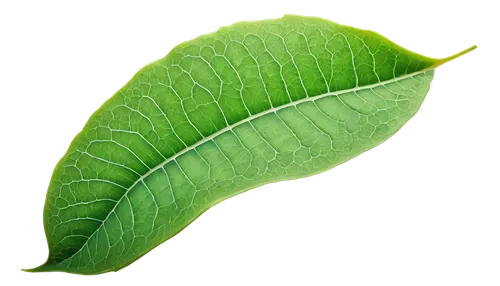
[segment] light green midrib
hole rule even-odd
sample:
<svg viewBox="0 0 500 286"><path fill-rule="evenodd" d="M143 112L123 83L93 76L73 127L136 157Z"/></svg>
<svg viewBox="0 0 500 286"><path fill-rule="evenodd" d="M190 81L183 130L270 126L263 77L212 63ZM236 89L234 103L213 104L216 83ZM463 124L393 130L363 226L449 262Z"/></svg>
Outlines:
<svg viewBox="0 0 500 286"><path fill-rule="evenodd" d="M213 139L223 133L240 125L267 114L275 112L282 109L300 104L300 103L312 101L326 97L362 90L384 85L393 82L409 78L435 68L458 58L472 51L479 47L477 44L448 57L435 59L435 64L430 67L414 73L382 82L374 84L341 91L328 93L311 97L307 97L303 99L273 108L251 116L230 126L228 126L203 139L189 147L188 147L151 169L143 175L131 186L127 190L120 198L116 204L99 226L89 237L79 250L69 257L59 263L63 263L76 255L87 245L89 241L104 224L130 190L134 188L138 183L142 181L151 174L169 162L203 144ZM148 64L142 67L136 74L143 72ZM263 20L275 20L280 18L268 18ZM228 25L221 25L218 30L227 26ZM180 44L185 44L191 41L185 41ZM158 61L151 61L149 64L153 64ZM64 157L64 152L60 159L61 161ZM126 86L130 81L130 80L125 83ZM199 35L203 36L211 33ZM337 24L333 20L332 23ZM366 31L370 32L370 30L362 30Z"/></svg>
<svg viewBox="0 0 500 286"><path fill-rule="evenodd" d="M152 168L138 179L135 183L130 186L120 198L113 208L102 222L100 226L92 233L79 250L69 257L60 262L59 264L63 263L69 259L71 259L81 251L86 246L89 241L101 228L123 199L138 183L142 181L151 174L164 166L169 162L205 143L225 132L243 124L270 113L273 113L285 108L298 105L302 103L320 99L328 96L332 96L367 89L369 89L416 76L430 70L435 69L442 65L454 60L467 54L473 50L477 49L478 45L472 45L467 48L447 57L437 60L432 66L416 72L385 81L344 90L326 93L324 94L311 97L308 97L295 101L276 107L267 110L250 116L232 125L227 126L211 135L204 138L191 146L186 148L163 162Z"/></svg>
<svg viewBox="0 0 500 286"><path fill-rule="evenodd" d="M308 97L266 110L248 117L231 125L229 125L218 131L206 137L194 144L185 148L176 154L168 158L163 162L152 168L133 183L118 200L113 208L109 213L102 221L98 228L92 233L78 251L69 257L56 264L61 264L71 259L81 251L87 244L90 240L100 229L108 219L110 215L114 212L120 203L137 184L141 182L150 175L167 164L167 163L209 141L212 140L223 133L243 124L268 114L277 112L277 111L306 102L310 102L330 96L336 96L347 93L368 89L372 89L376 87L381 86L395 82L421 74L436 68L435 66L431 66L431 67L409 74L373 84L361 86L349 89L332 92L310 97Z"/></svg>

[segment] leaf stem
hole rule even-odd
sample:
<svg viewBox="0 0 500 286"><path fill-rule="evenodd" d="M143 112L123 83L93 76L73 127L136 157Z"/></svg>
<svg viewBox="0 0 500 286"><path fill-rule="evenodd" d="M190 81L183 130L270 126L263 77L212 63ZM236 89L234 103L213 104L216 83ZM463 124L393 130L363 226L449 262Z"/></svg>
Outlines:
<svg viewBox="0 0 500 286"><path fill-rule="evenodd" d="M476 44L475 46L474 44L473 46L458 53L448 57L440 59L439 58L433 66L433 68L435 68L444 64L465 54L477 48Z"/></svg>

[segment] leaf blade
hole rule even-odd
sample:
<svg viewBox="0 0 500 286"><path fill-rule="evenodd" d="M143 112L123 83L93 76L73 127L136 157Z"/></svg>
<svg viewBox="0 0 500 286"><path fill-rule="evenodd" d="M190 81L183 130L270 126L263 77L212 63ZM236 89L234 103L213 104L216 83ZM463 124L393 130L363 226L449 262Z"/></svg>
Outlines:
<svg viewBox="0 0 500 286"><path fill-rule="evenodd" d="M296 101L287 104L284 101L275 101L276 104L282 108L271 109L273 98L267 94L267 98L262 97L246 97L249 104L247 106L243 90L243 81L237 70L240 63L238 61L244 61L238 57L226 59L226 62L221 61L221 65L231 74L231 70L234 71L232 78L234 80L229 86L230 88L224 93L222 91L223 84L214 85L212 94L210 88L202 86L198 88L198 85L193 85L192 90L197 87L196 91L200 94L191 93L202 102L207 99L210 105L210 96L213 99L217 98L216 93L218 88L221 94L230 94L232 88L232 94L239 95L241 100L240 110L246 110L249 117L242 119L242 113L235 113L233 117L227 118L223 110L230 110L230 106L234 105L237 101L236 99L225 105L212 104L211 107L201 111L192 110L192 106L181 104L184 99L189 103L189 97L185 95L190 93L189 88L186 89L186 83L195 82L190 73L184 72L192 66L201 67L203 64L200 62L196 65L192 59L182 64L182 61L189 56L178 60L180 69L175 69L175 65L172 72L177 71L177 76L173 79L167 69L166 75L158 72L159 66L149 65L149 68L143 69L142 72L135 75L135 87L132 82L127 90L126 86L122 87L122 93L117 92L111 100L115 104L110 103L107 105L107 110L98 111L89 119L85 135L88 141L101 143L101 149L108 148L107 158L101 158L102 160L124 166L122 168L116 165L109 170L100 167L96 163L94 168L100 168L99 170L89 170L92 176L94 174L117 174L121 175L114 178L116 181L109 181L122 187L129 185L114 207L107 210L108 213L99 227L89 236L90 238L75 252L71 256L68 256L64 260L57 262L68 269L77 269L80 267L79 262L74 262L73 257L78 256L78 261L83 260L84 250L89 252L89 258L92 256L91 250L95 244L96 248L100 242L102 244L105 241L103 237L108 236L105 224L115 215L118 219L120 216L115 212L120 209L121 218L129 217L132 220L132 226L129 225L129 232L122 230L122 236L127 236L129 238L124 240L132 240L132 242L128 241L130 245L129 248L133 248L134 245L140 245L140 242L136 242L135 233L133 237L129 235L135 232L135 215L132 200L127 197L134 191L134 195L137 192L137 200L139 201L151 200L149 205L156 202L152 191L148 190L151 195L149 198L143 195L147 194L148 187L147 184L143 181L156 176L156 180L166 183L168 179L168 183L171 186L172 199L175 199L173 188L177 189L175 193L182 193L178 201L187 205L189 201L189 205L181 209L190 208L193 202L200 197L197 197L197 188L201 189L210 187L210 184L220 184L222 187L219 188L230 188L234 192L222 197L230 197L243 190L238 188L239 185L244 185L245 179L237 176L243 176L239 173L243 172L240 169L247 170L255 176L259 175L261 177L266 178L264 173L260 173L254 169L261 169L271 170L272 172L266 173L268 176L273 176L274 180L269 181L284 180L288 178L279 174L280 171L283 173L283 168L280 169L280 164L263 163L269 159L273 158L273 149L275 157L282 154L277 154L280 147L284 150L282 153L300 153L298 158L313 157L314 155L304 153L305 151L296 152L299 149L291 150L289 148L294 146L289 142L289 145L283 147L280 144L284 144L282 140L276 140L277 137L272 134L280 133L290 140L303 144L309 145L309 153L314 152L318 153L318 146L314 147L314 142L307 142L308 135L300 135L298 130L293 131L287 118L300 118L303 120L300 122L303 126L308 124L314 127L314 120L309 119L306 116L302 116L298 106L306 103L320 101L322 98L326 98L335 94L317 95L315 97L308 97L308 90L314 90L319 85L314 83L321 82L321 78L325 84L325 88L328 81L325 75L329 70L331 75L333 68L325 68L325 72L322 71L320 64L316 62L317 69L315 73L314 62L312 58L304 59L305 62L313 64L313 67L304 71L302 73L305 78L302 77L299 67L294 61L290 51L291 49L293 54L293 49L300 50L300 47L294 47L294 43L301 41L296 39L292 40L285 37L280 45L280 41L275 42L274 48L270 48L269 56L279 62L280 56L287 73L284 76L282 72L284 68L281 67L281 70L276 65L269 65L269 69L276 72L280 70L280 77L282 78L283 87L281 90L283 93L285 90L287 97ZM359 39L366 35L359 32L359 35L350 38L353 44L352 47L347 36L344 44L340 41L337 44L340 46L333 46L340 51L350 51L351 58L341 59L342 61L336 64L348 64L351 59L353 69L350 77L356 81L342 81L342 79L337 81L333 80L334 84L328 86L328 89L345 91L345 93L351 92L350 97L338 97L346 101L344 103L337 103L337 106L334 105L338 110L340 105L343 104L345 107L341 107L344 109L360 110L367 107L362 105L356 106L357 103L351 99L359 95L355 94L364 89L351 90L345 88L353 85L358 86L360 82L365 88L371 88L370 85L365 83L373 81L375 78L379 78L378 74L375 72L376 65L356 69L355 53L359 57L364 54L365 60L368 62L370 55L374 57L369 47L365 49L366 43L363 45L360 44ZM152 89L152 83L155 77L170 83L172 92L168 102L171 103L176 101L175 96L177 96L180 103L177 105L177 110L182 110L183 114L173 112L176 110L165 105L165 100L157 102L155 100L157 97L151 96L153 105L159 107L158 110L161 112L154 113L144 116L148 112L148 109L141 109L141 101L138 103L132 99L138 97L145 98L145 95L141 92L148 90L146 95L148 97ZM122 117L129 120L128 125L126 123L126 120L113 123L116 125L112 127L110 136L105 135L92 135L91 131L95 128L97 130L103 126L99 125L99 116L106 117L106 111L108 111L113 107L121 113ZM170 231L173 233L178 231L190 223L192 218L197 217L199 214L196 213L196 211L179 211L179 213L173 212L178 209L177 201L175 204L177 207L174 210L170 210L170 214L165 216L184 219L177 223L175 230ZM242 159L235 165L229 158L238 153L231 148L231 144L236 144L235 142L239 140L242 147L238 152L252 155L253 161L250 162ZM195 168L197 165L201 167L205 163L214 169L209 171L214 172L207 177L205 175L205 181L199 178L200 174L188 174L190 169ZM392 74L403 74L409 71L418 69L418 65L412 65L411 61L408 61L406 67L403 65L400 67L396 63ZM193 48L193 45L190 46L185 44L184 49L179 48L177 54L173 53L171 56L165 58L164 63L168 63L168 59L173 62L176 57L184 53L189 53L190 48ZM150 220L154 217L152 235L158 214L159 207L157 206L154 215L151 213L138 220L139 222ZM240 134L241 138L237 135L233 137L226 136L226 141L233 142L227 146L224 143L217 143L218 136L230 134L229 131L233 131L234 134ZM168 122L170 130L161 130L159 127L162 124L158 123L157 126L154 119L160 120L160 113L163 113L164 118L163 122ZM356 129L357 122L353 122L351 119L343 121L339 118L338 121L343 123L347 131L350 128ZM76 176L76 171L72 169L73 173L69 171L67 173L70 175L60 175L60 181L73 181L72 176ZM79 159L71 157L71 151L68 149L70 155L66 155L60 162L59 167L64 163L64 160L77 161L86 154L80 151L84 155L80 155ZM432 65L437 63L437 60L426 58L426 61L420 61L424 63L423 66L432 70ZM95 264L101 267L101 272L109 270L106 265L110 264L106 260L108 258L103 258L99 264ZM209 201L208 196L205 195L205 201L201 211L198 210L198 213L203 213L203 209L210 205L213 206L215 201ZM171 144L163 144L162 140L155 139L155 135L160 138L160 134L171 140ZM142 250L146 246L137 248L134 257L138 257L149 251ZM221 39L235 37L238 38L238 33L231 34L228 31L225 35L221 32ZM230 175L232 171L235 177L238 178L236 183L227 181L228 171ZM301 28L300 24L290 24L288 27L292 27L292 31L300 31L305 28ZM304 169L296 169L293 176L297 177L299 174L304 174L300 176L305 176L308 174L304 172ZM423 104L423 97L421 96L412 105L414 107ZM236 121L238 125L222 127L221 122L227 123ZM123 154L113 157L113 160L110 159L114 153L113 150L121 150ZM278 157L283 162L290 164L290 159L285 156ZM244 136L254 131L255 138L261 138L261 140L251 139L250 136ZM109 140L109 136L112 140L122 141L119 145L103 140ZM261 155L253 146L263 146L263 151ZM430 82L434 76L431 71L425 79ZM265 94L265 83L257 94L262 95ZM83 268L85 271L80 273L92 273L92 267ZM284 117L279 116L277 112L289 108L288 113L280 113ZM72 147L79 143L85 142L84 138L79 141L75 139ZM187 197L189 195L188 188L194 189L194 194L191 197ZM130 215L125 214L125 205L130 207ZM278 25L270 27L269 30L282 29L281 32L283 32L283 28L279 28ZM232 129L240 130L244 128L237 129L238 126L245 126L244 132L239 132ZM290 50L286 44L283 44L285 39L289 39ZM219 162L221 166L212 166L208 163ZM317 138L326 142L323 135L316 135ZM47 200L47 204L44 208L49 208L51 203L56 204L56 202L50 202ZM176 132L176 126L184 126L182 129L179 127L182 132ZM170 207L174 206L174 200L164 203L169 204ZM118 242L116 242L117 247L112 251L120 252ZM134 109L127 111L127 108L120 108L122 106L132 105L129 109ZM307 47L308 52L312 54L308 43L302 48ZM146 223L137 228L144 230L146 228ZM214 40L214 53L216 52L217 40ZM254 188L247 182L245 191L249 188ZM330 60L330 67L335 66L334 60ZM163 94L169 94L165 89L161 87L158 89L163 90ZM251 79L245 78L245 83L252 83ZM112 249L109 237L107 238L109 243L108 250ZM320 111L318 106L316 113L324 113L328 111ZM258 186L265 185L265 181L258 182ZM400 126L395 126L404 122L394 123L393 129ZM248 63L246 63L247 66L251 62L251 57L247 57ZM183 168L181 165L186 164L192 168ZM307 78L308 74L315 74L315 77ZM158 130L153 130L152 132L148 128L158 127ZM210 116L207 117L203 113L212 112ZM92 159L87 159L87 164L92 164ZM163 242L164 236L156 235L155 237L160 237ZM128 132L122 132L117 130L127 129ZM420 91L420 95L425 94L427 91ZM422 55L412 55L418 59ZM295 82L295 84L287 85L287 82ZM99 257L96 249L94 257ZM131 125L133 122L137 127L132 128ZM62 256L66 255L64 251L60 251ZM305 106L302 111L307 113L307 110ZM256 126L252 124L252 120L256 121ZM183 151L174 151L184 147ZM54 170L54 177L57 177L57 172ZM87 190L91 190L89 181ZM310 168L315 170L314 173L318 173L318 169ZM197 78L196 81L203 82L203 80ZM355 146L361 150L362 145ZM67 237L61 238L63 235L60 235L59 241ZM63 192L62 187L60 187L60 194ZM428 88L429 84L421 86ZM344 132L344 137L350 137ZM171 147L176 142L178 146ZM169 174L175 174L170 179ZM144 206L137 205L136 208L140 208ZM346 145L353 148L351 143ZM46 269L54 269L49 267L49 263ZM261 63L260 66L264 67L266 65ZM68 251L73 251L73 248L69 248ZM372 133L369 129L364 131ZM316 125L317 130L322 130ZM175 136L178 140L171 139ZM135 212L140 217L140 212ZM260 33L258 31L254 33L257 35ZM266 47L266 41L262 41ZM265 118L273 118L263 121ZM185 187L191 184L193 187ZM386 94L389 98L391 93ZM408 120L405 116L403 121ZM164 173L163 178L159 175ZM315 93L322 92L321 89ZM349 153L348 157L354 155ZM265 104L266 99L269 105ZM199 49L195 51L201 53ZM418 74L422 74L421 69ZM294 107L297 111L292 111ZM275 128L265 128L271 126ZM198 158L196 163L194 158ZM327 161L321 163L327 164ZM263 168L257 168L256 165ZM57 181L51 185L57 184ZM43 266L37 269L43 269ZM64 269L58 269L63 272ZM411 56L406 55L409 59ZM335 135L333 132L330 136ZM221 197L219 194L218 201ZM183 95L180 91L184 91ZM365 101L369 101L367 97ZM83 191L84 187L80 187ZM210 40L205 40L210 43ZM257 73L254 68L254 73ZM331 82L333 77L330 77ZM159 95L162 92L158 91ZM411 111L416 113L416 110ZM368 124L368 119L365 119ZM322 125L316 122L317 125ZM200 137L205 137L203 140ZM195 186L203 185L202 187ZM67 187L66 192L69 192ZM239 51L236 47L234 49ZM217 110L222 111L218 113ZM345 143L349 141L346 139ZM339 147L344 151L340 145ZM176 154L171 156L169 154ZM129 162L136 162L133 164ZM256 180L249 180L253 182ZM128 142L130 145L125 144ZM74 151L77 147L73 148ZM93 215L96 213L94 210ZM269 33L271 36L273 33ZM290 74L293 73L293 77ZM269 83L273 83L271 80ZM326 119L328 116L324 116ZM236 159L232 159L234 162ZM105 177L103 180L107 180ZM141 187L143 184L145 187ZM92 194L97 197L96 194ZM81 195L83 198L85 195ZM81 215L85 216L85 213ZM179 92L176 91L178 88ZM190 117L189 114L193 115ZM136 110L140 112L133 111ZM128 165L125 164L126 161Z"/></svg>

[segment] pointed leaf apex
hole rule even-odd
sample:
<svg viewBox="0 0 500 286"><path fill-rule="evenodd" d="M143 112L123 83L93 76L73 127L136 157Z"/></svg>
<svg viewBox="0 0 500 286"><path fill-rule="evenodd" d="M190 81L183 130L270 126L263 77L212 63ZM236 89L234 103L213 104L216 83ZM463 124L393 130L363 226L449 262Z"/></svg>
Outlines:
<svg viewBox="0 0 500 286"><path fill-rule="evenodd" d="M454 61L464 57L475 51L479 48L479 44L475 43L473 44L468 46L455 52L450 55L437 59L436 63L430 68L435 68L443 66L448 64Z"/></svg>

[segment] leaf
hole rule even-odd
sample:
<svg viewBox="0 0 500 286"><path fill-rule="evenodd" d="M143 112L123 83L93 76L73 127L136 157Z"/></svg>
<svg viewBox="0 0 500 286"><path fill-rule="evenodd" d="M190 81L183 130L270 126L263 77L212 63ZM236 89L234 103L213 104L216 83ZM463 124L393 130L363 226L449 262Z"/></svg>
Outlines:
<svg viewBox="0 0 500 286"><path fill-rule="evenodd" d="M84 274L95 274L121 269L179 232L210 207L227 198L267 183L310 176L332 168L385 141L404 125L418 110L428 90L436 67L475 48L469 49L447 59L433 59L408 51L373 32L340 25L323 19L288 15L279 19L251 22L241 22L178 45L165 57L144 67L121 89L92 115L55 168L48 190L44 211L44 223L49 249L49 257L46 263L29 271L60 271Z"/></svg>

